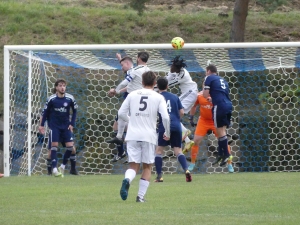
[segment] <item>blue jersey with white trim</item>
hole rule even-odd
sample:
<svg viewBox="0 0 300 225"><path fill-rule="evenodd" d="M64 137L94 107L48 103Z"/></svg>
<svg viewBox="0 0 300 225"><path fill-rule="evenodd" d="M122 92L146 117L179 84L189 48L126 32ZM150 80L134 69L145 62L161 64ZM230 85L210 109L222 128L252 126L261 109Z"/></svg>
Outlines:
<svg viewBox="0 0 300 225"><path fill-rule="evenodd" d="M207 76L204 83L204 89L209 91L210 97L211 95L213 105L218 105L231 103L231 101L229 97L229 86L226 80L225 80L221 77L215 74L213 74L208 76Z"/></svg>
<svg viewBox="0 0 300 225"><path fill-rule="evenodd" d="M183 107L180 100L177 95L171 93L166 91L164 91L159 94L163 95L167 104L167 110L169 114L170 120L170 131L176 131L181 132L181 126L179 110L182 109L183 109ZM162 120L160 114L159 115L159 119L158 132L164 132L164 128L162 122Z"/></svg>
<svg viewBox="0 0 300 225"><path fill-rule="evenodd" d="M44 107L42 114L42 119L41 126L44 126L46 119L49 127L52 128L67 129L69 125L75 126L75 123L77 111L78 106L73 96L67 93L63 97L59 97L55 94L50 96L47 100ZM70 115L71 115L70 111L72 110L72 116L70 121Z"/></svg>

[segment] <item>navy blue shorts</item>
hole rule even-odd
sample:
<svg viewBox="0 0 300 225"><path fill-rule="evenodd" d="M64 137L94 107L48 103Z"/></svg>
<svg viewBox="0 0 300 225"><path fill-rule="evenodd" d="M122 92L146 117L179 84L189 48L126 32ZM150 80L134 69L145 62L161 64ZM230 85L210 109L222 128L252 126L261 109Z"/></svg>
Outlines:
<svg viewBox="0 0 300 225"><path fill-rule="evenodd" d="M61 142L65 143L69 142L73 142L73 133L68 129L61 129L55 128L50 130L49 138L51 143L54 142Z"/></svg>
<svg viewBox="0 0 300 225"><path fill-rule="evenodd" d="M159 132L158 135L158 146L166 146L171 145L171 148L176 147L182 148L182 132L176 131L171 131L170 134L170 139L169 141L165 141L163 138L163 136L164 132Z"/></svg>
<svg viewBox="0 0 300 225"><path fill-rule="evenodd" d="M224 104L220 105L214 105L213 110L213 118L215 127L218 128L225 126L229 127L230 123L231 123L232 109L232 104Z"/></svg>
<svg viewBox="0 0 300 225"><path fill-rule="evenodd" d="M49 134L48 145L48 149L51 149L51 141L50 132ZM65 148L66 147L65 143L60 141L60 142L63 148L64 147Z"/></svg>

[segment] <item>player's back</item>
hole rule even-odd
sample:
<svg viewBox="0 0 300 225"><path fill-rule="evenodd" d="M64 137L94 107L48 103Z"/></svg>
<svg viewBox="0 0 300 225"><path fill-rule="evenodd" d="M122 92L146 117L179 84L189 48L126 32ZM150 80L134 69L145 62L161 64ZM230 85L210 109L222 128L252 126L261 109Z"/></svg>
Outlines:
<svg viewBox="0 0 300 225"><path fill-rule="evenodd" d="M227 104L231 103L231 101L229 97L229 86L226 80L225 80L221 77L217 75L213 74L206 77L205 82L205 89L208 85L210 92L209 91L210 95L211 96L213 105Z"/></svg>
<svg viewBox="0 0 300 225"><path fill-rule="evenodd" d="M138 65L131 70L129 75L128 76L130 80L130 81L127 86L127 92L130 93L135 90L138 90L143 88L142 81L142 74L150 70L147 65Z"/></svg>
<svg viewBox="0 0 300 225"><path fill-rule="evenodd" d="M181 132L181 126L179 110L182 109L183 109L183 107L178 96L169 92L165 91L164 91L160 93L164 98L166 102L167 106L167 110L169 114L170 120L170 130L173 131L177 131ZM164 130L164 128L162 122L161 116L159 113L159 121L158 132L163 132Z"/></svg>
<svg viewBox="0 0 300 225"><path fill-rule="evenodd" d="M156 125L157 113L159 109L160 103L166 105L165 101L163 96L154 91L150 89L139 89L141 90L136 90L130 93L125 100L125 104L129 104L130 113L130 117L127 130L126 141L131 140L141 141L145 141L151 143L156 144L157 140L156 129Z"/></svg>

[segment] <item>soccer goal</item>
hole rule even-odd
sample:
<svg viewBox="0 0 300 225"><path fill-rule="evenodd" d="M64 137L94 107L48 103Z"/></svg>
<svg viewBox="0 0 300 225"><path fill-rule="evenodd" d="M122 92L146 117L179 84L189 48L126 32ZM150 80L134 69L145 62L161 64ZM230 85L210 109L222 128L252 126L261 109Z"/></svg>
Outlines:
<svg viewBox="0 0 300 225"><path fill-rule="evenodd" d="M67 92L74 96L79 106L74 134L77 153L77 168L81 174L123 174L127 166L124 159L115 163L111 163L112 155L116 153L115 145L104 142L112 137L112 125L123 97L108 97L106 92L125 78L116 56L116 52L132 57L135 61L138 51L148 51L150 56L148 66L160 76L164 76L169 70L170 61L179 54L186 60L187 68L200 90L205 77L205 69L208 63L216 64L220 75L228 81L230 86L230 94L234 107L232 118L232 126L227 130L233 157L233 166L236 172L291 171L300 171L300 162L299 93L300 42L291 42L281 43L271 42L269 43L232 43L186 44L182 50L173 50L171 44L130 44L108 45L56 45L4 46L4 176L17 175L38 175L47 174L46 164L48 135L42 136L38 133L40 114L47 97L51 94L56 78L64 78L68 83ZM219 173L228 172L226 167L213 166L212 162L217 154L217 141L213 134L208 134L206 139L201 144L194 173ZM182 173L171 149L166 149L164 157L163 173ZM186 115L182 122L194 132L194 128L190 127ZM178 88L171 88L171 93L180 94ZM60 155L65 151L61 146Z"/></svg>

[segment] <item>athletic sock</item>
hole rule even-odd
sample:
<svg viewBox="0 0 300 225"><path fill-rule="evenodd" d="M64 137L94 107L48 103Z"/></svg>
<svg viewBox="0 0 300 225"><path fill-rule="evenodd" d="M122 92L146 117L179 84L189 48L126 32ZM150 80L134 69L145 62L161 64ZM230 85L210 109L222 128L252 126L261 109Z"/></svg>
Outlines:
<svg viewBox="0 0 300 225"><path fill-rule="evenodd" d="M184 154L181 153L177 155L177 159L180 164L181 165L183 170L186 171L188 167L187 165L186 158Z"/></svg>
<svg viewBox="0 0 300 225"><path fill-rule="evenodd" d="M222 153L223 153L222 155L226 157L229 156L228 147L228 142L226 134L225 136L219 138L218 141L219 148L220 148Z"/></svg>
<svg viewBox="0 0 300 225"><path fill-rule="evenodd" d="M133 179L134 179L136 175L136 171L132 169L127 169L125 173L125 178L128 178L130 182L131 183Z"/></svg>
<svg viewBox="0 0 300 225"><path fill-rule="evenodd" d="M157 175L160 176L162 173L162 163L163 165L162 159L162 155L160 154L156 154L155 159L155 166Z"/></svg>
<svg viewBox="0 0 300 225"><path fill-rule="evenodd" d="M193 145L193 147L191 149L191 163L195 164L197 156L199 150L199 146L197 145Z"/></svg>
<svg viewBox="0 0 300 225"><path fill-rule="evenodd" d="M150 183L148 183L150 182L144 179L142 177L139 182L139 185L138 196L143 199L146 193Z"/></svg>
<svg viewBox="0 0 300 225"><path fill-rule="evenodd" d="M122 139L124 131L125 131L125 128L127 124L128 123L120 118L118 118L118 132L116 137L120 139Z"/></svg>
<svg viewBox="0 0 300 225"><path fill-rule="evenodd" d="M47 170L49 175L52 174L52 164L51 159L47 159Z"/></svg>
<svg viewBox="0 0 300 225"><path fill-rule="evenodd" d="M66 147L66 150L63 157L63 165L66 165L68 161L69 157L70 158L73 148L73 146L69 146L71 147Z"/></svg>
<svg viewBox="0 0 300 225"><path fill-rule="evenodd" d="M71 170L75 170L76 168L76 154L74 154L72 153L70 157Z"/></svg>
<svg viewBox="0 0 300 225"><path fill-rule="evenodd" d="M56 168L57 166L57 147L51 147L51 156L52 168Z"/></svg>

